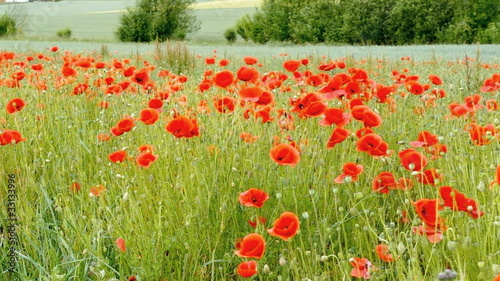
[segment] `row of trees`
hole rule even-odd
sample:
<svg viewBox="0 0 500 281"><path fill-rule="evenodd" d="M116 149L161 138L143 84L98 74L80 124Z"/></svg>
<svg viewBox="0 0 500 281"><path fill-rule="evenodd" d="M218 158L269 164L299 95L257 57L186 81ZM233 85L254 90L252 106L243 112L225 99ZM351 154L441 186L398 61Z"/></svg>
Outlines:
<svg viewBox="0 0 500 281"><path fill-rule="evenodd" d="M299 0L264 0L260 10L251 16L247 15L239 19L235 28L237 33L244 39L259 43L264 43L270 41L302 43L317 43L324 42L333 43L390 45L444 43L500 43L500 7L497 0L311 0L307 1Z"/></svg>
<svg viewBox="0 0 500 281"><path fill-rule="evenodd" d="M257 43L265 43L269 41L303 43L371 44L382 45L422 44L437 43L500 43L500 7L497 0L308 0L264 0L261 8L252 15L246 15L238 20L237 25L225 32L225 37L232 42L236 39L235 32L245 40L250 40ZM122 17L117 34L120 41L147 42L155 40L164 41L168 39L185 39L188 33L195 31L199 28L199 23L189 6L196 0L139 0L137 6L129 9Z"/></svg>

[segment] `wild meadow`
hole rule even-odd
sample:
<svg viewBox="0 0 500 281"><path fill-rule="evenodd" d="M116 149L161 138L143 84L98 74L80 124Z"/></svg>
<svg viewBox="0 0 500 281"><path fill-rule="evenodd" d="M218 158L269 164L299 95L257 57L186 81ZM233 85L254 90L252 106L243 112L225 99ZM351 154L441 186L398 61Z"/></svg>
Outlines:
<svg viewBox="0 0 500 281"><path fill-rule="evenodd" d="M209 56L196 56L179 49L172 56L166 48L149 54L118 55L94 52L70 52L56 46L49 50L0 53L0 199L0 258L1 280L427 280L500 280L500 77L498 61L482 61L476 58L418 60L406 55L398 59L339 57L319 54L300 57L284 53L274 56L234 56L213 51Z"/></svg>

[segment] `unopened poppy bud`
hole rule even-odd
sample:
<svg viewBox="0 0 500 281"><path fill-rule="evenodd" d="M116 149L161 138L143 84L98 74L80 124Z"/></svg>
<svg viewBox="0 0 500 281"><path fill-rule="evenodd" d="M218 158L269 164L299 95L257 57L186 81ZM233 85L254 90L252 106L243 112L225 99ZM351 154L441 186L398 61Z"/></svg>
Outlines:
<svg viewBox="0 0 500 281"><path fill-rule="evenodd" d="M276 192L276 197L279 201L282 197L282 194L278 192L277 194Z"/></svg>
<svg viewBox="0 0 500 281"><path fill-rule="evenodd" d="M485 268L485 262L481 261L479 262L478 263L478 268L483 269Z"/></svg>
<svg viewBox="0 0 500 281"><path fill-rule="evenodd" d="M414 171L410 174L413 176L416 176L422 173L418 171ZM410 166L412 165L414 164L410 164Z"/></svg>
<svg viewBox="0 0 500 281"><path fill-rule="evenodd" d="M263 266L262 272L265 274L267 274L271 273L269 266L266 264Z"/></svg>
<svg viewBox="0 0 500 281"><path fill-rule="evenodd" d="M122 197L123 202L127 202L129 199L129 195L127 191L125 194L124 192L123 199Z"/></svg>
<svg viewBox="0 0 500 281"><path fill-rule="evenodd" d="M303 219L307 220L309 217L309 216L308 212L303 212L302 215Z"/></svg>
<svg viewBox="0 0 500 281"><path fill-rule="evenodd" d="M492 264L492 270L495 275L500 274L500 265L496 264Z"/></svg>
<svg viewBox="0 0 500 281"><path fill-rule="evenodd" d="M399 255L401 255L406 251L406 247L402 242L399 242L398 246L397 244L397 251Z"/></svg>
<svg viewBox="0 0 500 281"><path fill-rule="evenodd" d="M482 181L481 180L476 188L480 191L484 191L485 187L485 183Z"/></svg>
<svg viewBox="0 0 500 281"><path fill-rule="evenodd" d="M357 199L362 199L364 196L362 192L358 192L354 194L354 197Z"/></svg>
<svg viewBox="0 0 500 281"><path fill-rule="evenodd" d="M286 259L284 257L280 257L279 262L280 265L283 266L287 263Z"/></svg>
<svg viewBox="0 0 500 281"><path fill-rule="evenodd" d="M332 191L334 194L338 193L338 188L333 188Z"/></svg>
<svg viewBox="0 0 500 281"><path fill-rule="evenodd" d="M459 244L455 241L448 241L447 244L447 248L451 251L455 251L457 249L458 245Z"/></svg>
<svg viewBox="0 0 500 281"><path fill-rule="evenodd" d="M320 262L326 262L328 260L328 256L324 255L320 257Z"/></svg>

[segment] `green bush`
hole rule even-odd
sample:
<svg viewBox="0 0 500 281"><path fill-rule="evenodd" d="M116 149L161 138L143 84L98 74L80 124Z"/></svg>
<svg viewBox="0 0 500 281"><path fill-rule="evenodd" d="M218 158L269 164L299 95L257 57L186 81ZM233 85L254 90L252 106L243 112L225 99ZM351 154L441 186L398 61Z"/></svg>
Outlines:
<svg viewBox="0 0 500 281"><path fill-rule="evenodd" d="M17 33L17 28L16 21L10 16L6 14L5 14L0 17L0 36L2 36L13 35Z"/></svg>
<svg viewBox="0 0 500 281"><path fill-rule="evenodd" d="M61 38L65 38L68 39L70 38L72 34L72 30L68 28L63 28L65 29L58 30L56 33L57 36Z"/></svg>
<svg viewBox="0 0 500 281"><path fill-rule="evenodd" d="M236 41L237 37L236 29L234 28L229 28L225 30L224 35L225 39L230 43L234 43Z"/></svg>
<svg viewBox="0 0 500 281"><path fill-rule="evenodd" d="M135 8L129 8L122 16L120 20L120 25L117 31L117 36L120 41L131 42L150 42L155 40L164 41L171 39L181 40L186 38L187 34L195 31L199 28L199 24L196 19L189 6L196 1L192 0L140 0Z"/></svg>

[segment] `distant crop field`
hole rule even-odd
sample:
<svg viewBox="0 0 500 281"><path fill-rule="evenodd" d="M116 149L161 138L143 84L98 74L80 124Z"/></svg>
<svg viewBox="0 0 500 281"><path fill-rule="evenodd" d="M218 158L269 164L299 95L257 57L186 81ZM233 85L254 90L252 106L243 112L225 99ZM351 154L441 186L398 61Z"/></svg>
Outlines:
<svg viewBox="0 0 500 281"><path fill-rule="evenodd" d="M119 25L120 14L128 7L134 6L135 1L76 1L42 2L7 4L0 5L0 14L11 12L23 19L23 29L26 36L37 38L54 38L58 30L69 27L73 33L73 38L83 40L101 40L110 41L115 40L115 33ZM253 13L260 2L259 0L223 0L219 1L199 1L194 7L196 16L202 23L199 31L189 38L196 40L220 41L224 40L223 34L224 30L233 25L243 14Z"/></svg>

